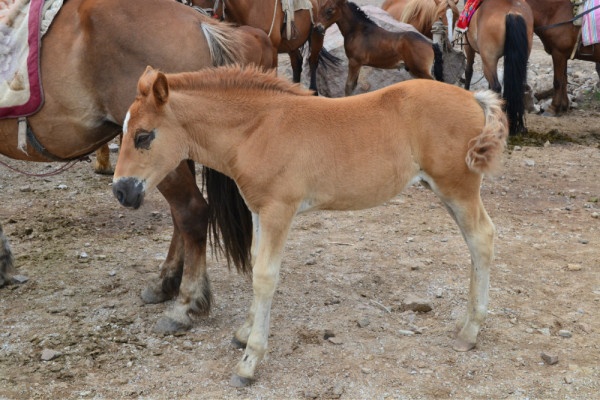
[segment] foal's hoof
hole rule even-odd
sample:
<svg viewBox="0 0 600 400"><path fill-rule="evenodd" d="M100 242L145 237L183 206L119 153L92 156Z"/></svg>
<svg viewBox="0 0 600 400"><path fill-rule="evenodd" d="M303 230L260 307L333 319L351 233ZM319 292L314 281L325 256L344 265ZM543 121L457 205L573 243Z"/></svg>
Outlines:
<svg viewBox="0 0 600 400"><path fill-rule="evenodd" d="M162 316L159 320L155 325L153 329L154 333L159 334L166 335L189 330L191 326L191 322L186 322L178 321L166 316Z"/></svg>
<svg viewBox="0 0 600 400"><path fill-rule="evenodd" d="M244 343L240 341L234 336L231 341L232 344L235 348L242 349L246 348L246 343Z"/></svg>
<svg viewBox="0 0 600 400"><path fill-rule="evenodd" d="M96 169L93 171L97 174L104 175L114 175L114 170L111 168L107 169Z"/></svg>
<svg viewBox="0 0 600 400"><path fill-rule="evenodd" d="M456 351L461 352L465 352L475 348L476 344L477 343L471 343L467 341L457 338L454 343L453 348Z"/></svg>
<svg viewBox="0 0 600 400"><path fill-rule="evenodd" d="M240 388L249 386L252 382L253 380L249 378L242 377L234 373L233 373L230 379L229 384L229 385L233 387Z"/></svg>
<svg viewBox="0 0 600 400"><path fill-rule="evenodd" d="M171 299L160 289L151 284L146 287L142 290L141 297L145 304L155 304L164 302Z"/></svg>

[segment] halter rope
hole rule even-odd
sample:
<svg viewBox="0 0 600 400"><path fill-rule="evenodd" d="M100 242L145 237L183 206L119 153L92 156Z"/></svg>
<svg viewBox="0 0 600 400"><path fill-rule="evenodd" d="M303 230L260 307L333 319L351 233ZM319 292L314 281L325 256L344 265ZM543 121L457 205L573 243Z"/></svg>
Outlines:
<svg viewBox="0 0 600 400"><path fill-rule="evenodd" d="M279 0L275 0L274 9L273 17L272 22L268 35L268 37L270 37L273 29L276 17L277 5L277 1Z"/></svg>

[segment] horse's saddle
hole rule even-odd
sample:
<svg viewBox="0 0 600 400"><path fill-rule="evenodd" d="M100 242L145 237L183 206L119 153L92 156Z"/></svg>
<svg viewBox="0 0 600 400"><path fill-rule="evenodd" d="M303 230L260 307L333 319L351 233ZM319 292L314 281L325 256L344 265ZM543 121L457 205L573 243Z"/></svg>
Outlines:
<svg viewBox="0 0 600 400"><path fill-rule="evenodd" d="M294 20L295 11L302 10L309 10L311 18L311 23L314 24L313 12L312 8L312 4L310 0L281 0L282 4L282 10L285 16L284 20L286 31L286 39L290 40L294 39L292 32L292 28Z"/></svg>

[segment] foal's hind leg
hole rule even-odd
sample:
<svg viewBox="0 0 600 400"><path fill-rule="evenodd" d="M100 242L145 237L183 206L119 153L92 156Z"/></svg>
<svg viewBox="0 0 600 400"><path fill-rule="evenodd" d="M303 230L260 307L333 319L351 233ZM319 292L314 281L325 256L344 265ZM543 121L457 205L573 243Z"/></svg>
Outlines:
<svg viewBox="0 0 600 400"><path fill-rule="evenodd" d="M155 327L155 331L159 333L168 333L188 329L191 325L193 316L207 315L210 309L212 297L206 267L207 215L208 206L197 186L193 169L193 163L182 162L177 169L168 175L159 185L159 189L170 204L176 230L169 254L172 258L166 260L161 273L162 281L161 288L166 298L178 294L176 305L160 319Z"/></svg>
<svg viewBox="0 0 600 400"><path fill-rule="evenodd" d="M470 86L473 74L473 68L475 57L475 52L473 48L467 44L464 48L465 50L466 57L465 80L464 88L467 90L470 90Z"/></svg>
<svg viewBox="0 0 600 400"><path fill-rule="evenodd" d="M0 223L0 288L6 284L10 283L11 280L10 273L14 271L13 257L10 248L8 241L3 232L2 226Z"/></svg>
<svg viewBox="0 0 600 400"><path fill-rule="evenodd" d="M459 226L470 251L472 263L470 277L469 296L466 314L457 323L457 337L453 348L458 351L466 351L475 347L478 333L487 313L489 282L489 274L493 256L493 249L494 227L481 202L477 189L477 193L469 198L458 198L448 199L440 196L448 210Z"/></svg>

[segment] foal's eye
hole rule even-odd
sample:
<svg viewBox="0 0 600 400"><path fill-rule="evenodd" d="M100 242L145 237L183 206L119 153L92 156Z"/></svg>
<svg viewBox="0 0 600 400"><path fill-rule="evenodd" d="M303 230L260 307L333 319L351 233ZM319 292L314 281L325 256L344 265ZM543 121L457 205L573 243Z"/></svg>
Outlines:
<svg viewBox="0 0 600 400"><path fill-rule="evenodd" d="M155 135L154 131L149 132L143 131L137 133L134 139L134 142L135 148L149 149L150 145L155 136Z"/></svg>
<svg viewBox="0 0 600 400"><path fill-rule="evenodd" d="M333 15L334 11L334 9L333 8L329 8L326 13L327 13L327 16L330 17Z"/></svg>

